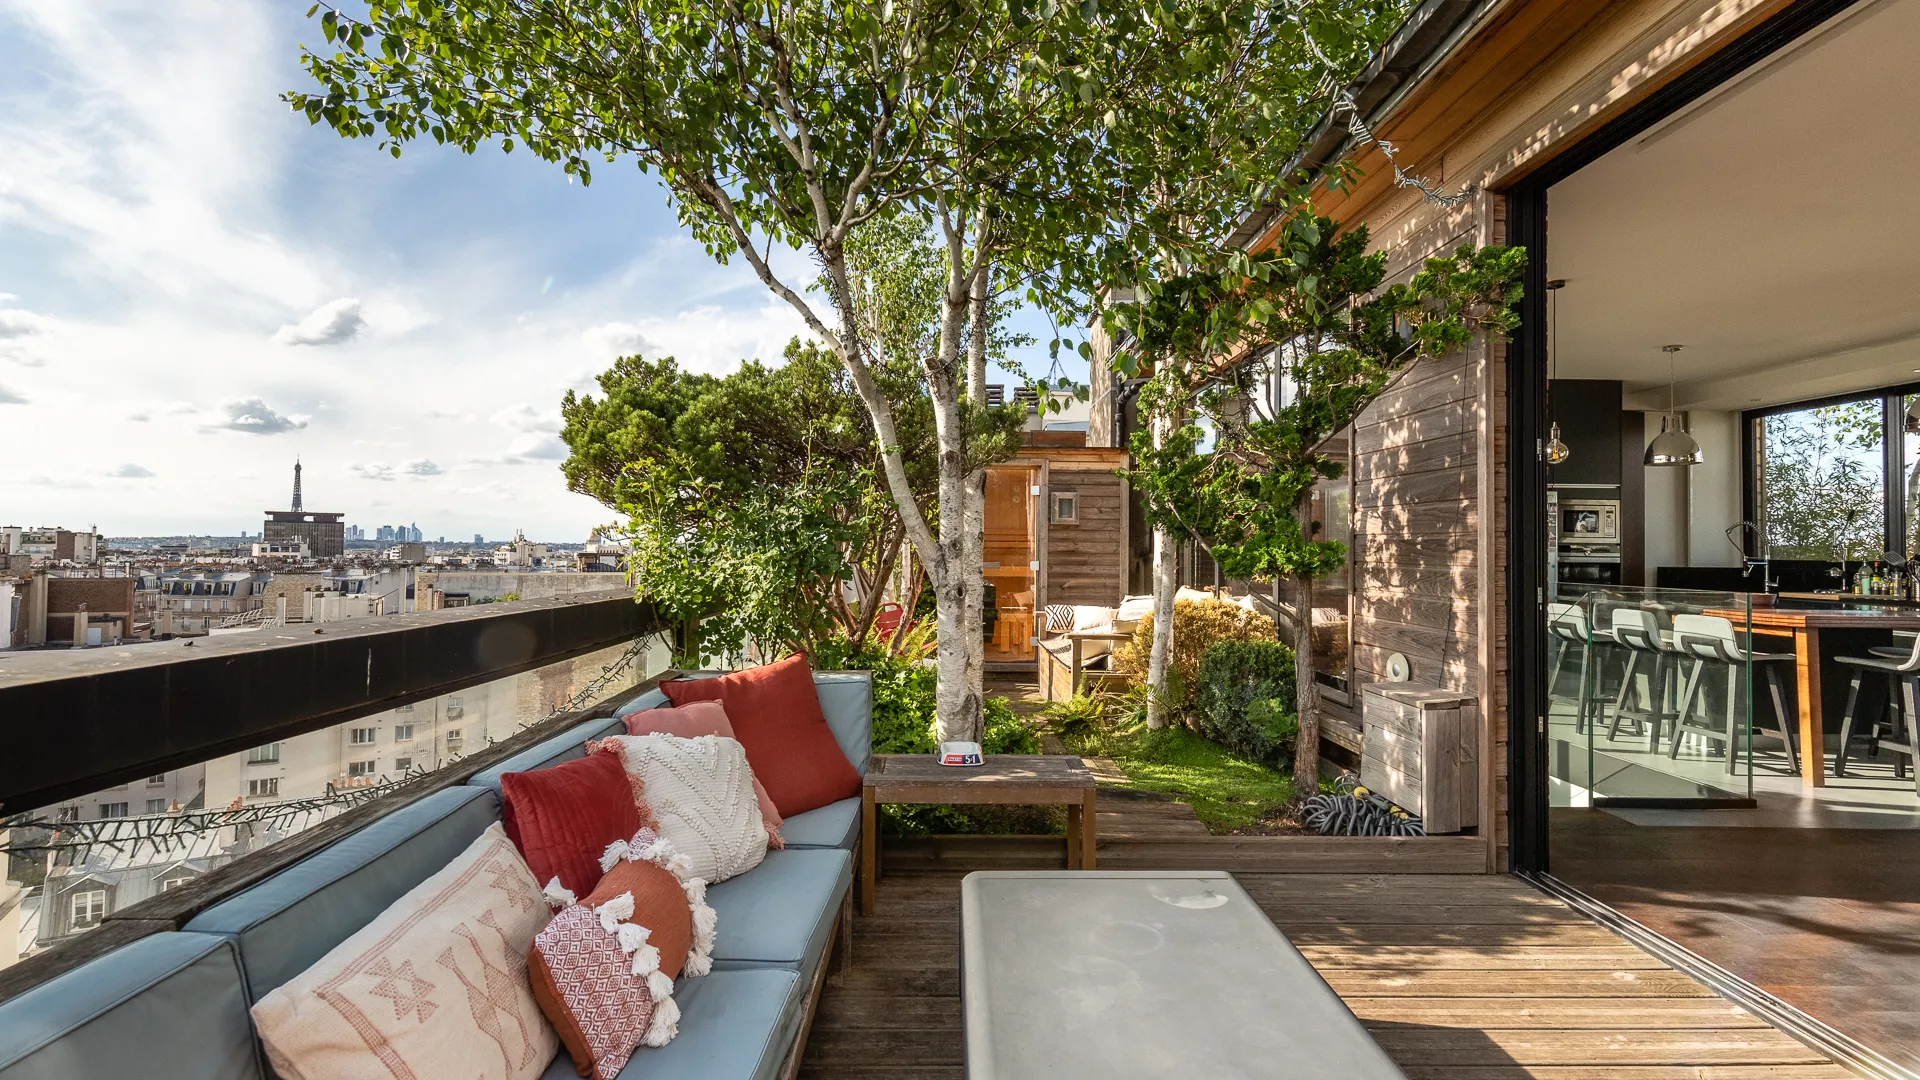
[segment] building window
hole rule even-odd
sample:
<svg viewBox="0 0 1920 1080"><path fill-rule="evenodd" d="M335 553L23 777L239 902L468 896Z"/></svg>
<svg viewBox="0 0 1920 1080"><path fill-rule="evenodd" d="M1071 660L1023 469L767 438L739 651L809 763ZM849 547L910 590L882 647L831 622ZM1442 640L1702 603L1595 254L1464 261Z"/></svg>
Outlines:
<svg viewBox="0 0 1920 1080"><path fill-rule="evenodd" d="M395 724L393 736L395 742L408 742L414 737L414 724Z"/></svg>
<svg viewBox="0 0 1920 1080"><path fill-rule="evenodd" d="M414 706L411 703L406 705L398 706L393 711L397 713L410 713L414 710Z"/></svg>
<svg viewBox="0 0 1920 1080"><path fill-rule="evenodd" d="M99 803L99 817L104 818L119 818L128 816L129 811L127 802Z"/></svg>
<svg viewBox="0 0 1920 1080"><path fill-rule="evenodd" d="M148 778L146 782L148 786L163 786L166 782L166 774L162 773Z"/></svg>
<svg viewBox="0 0 1920 1080"><path fill-rule="evenodd" d="M377 728L352 728L350 732L350 743L354 745L366 745L373 744L377 737Z"/></svg>
<svg viewBox="0 0 1920 1080"><path fill-rule="evenodd" d="M167 892L188 884L194 880L194 875L174 875L161 880L158 887L160 892Z"/></svg>
<svg viewBox="0 0 1920 1080"><path fill-rule="evenodd" d="M1338 478L1318 480L1312 492L1311 510L1316 540L1341 542L1347 556L1339 567L1314 584L1311 618L1312 661L1316 681L1342 692L1349 689L1354 598L1352 584L1354 529L1353 488L1351 477L1353 432L1351 428L1329 439L1321 451L1341 466Z"/></svg>
<svg viewBox="0 0 1920 1080"><path fill-rule="evenodd" d="M59 823L79 822L81 818L81 807L77 805L70 805L57 808L55 820Z"/></svg>
<svg viewBox="0 0 1920 1080"><path fill-rule="evenodd" d="M269 764L277 764L280 760L281 743L275 742L251 749L248 753L248 764L252 765Z"/></svg>
<svg viewBox="0 0 1920 1080"><path fill-rule="evenodd" d="M462 699L456 696L449 696L446 700L446 710L445 714L448 719L458 719L464 714Z"/></svg>
<svg viewBox="0 0 1920 1080"><path fill-rule="evenodd" d="M248 779L248 798L275 797L279 796L279 776Z"/></svg>
<svg viewBox="0 0 1920 1080"><path fill-rule="evenodd" d="M1779 411L1758 418L1754 424L1758 508L1773 559L1834 562L1877 559L1888 547L1885 405L1879 396L1854 401Z"/></svg>
<svg viewBox="0 0 1920 1080"><path fill-rule="evenodd" d="M446 742L450 745L458 744L463 741L463 737L461 729L455 728L447 731L445 736Z"/></svg>
<svg viewBox="0 0 1920 1080"><path fill-rule="evenodd" d="M74 929L86 929L95 926L103 919L106 912L106 891L102 889L89 889L73 893L69 896L71 920L71 924Z"/></svg>
<svg viewBox="0 0 1920 1080"><path fill-rule="evenodd" d="M167 800L163 798L146 799L146 808L145 812L150 815L157 814L164 814L167 810Z"/></svg>
<svg viewBox="0 0 1920 1080"><path fill-rule="evenodd" d="M407 756L395 757L394 766L395 771L404 774L412 768L413 764L413 758Z"/></svg>
<svg viewBox="0 0 1920 1080"><path fill-rule="evenodd" d="M368 760L349 762L347 766L347 775L349 779L362 778L370 778L375 775L377 761Z"/></svg>
<svg viewBox="0 0 1920 1080"><path fill-rule="evenodd" d="M1056 524L1077 524L1079 519L1077 492L1052 492L1051 497L1051 507L1050 522Z"/></svg>

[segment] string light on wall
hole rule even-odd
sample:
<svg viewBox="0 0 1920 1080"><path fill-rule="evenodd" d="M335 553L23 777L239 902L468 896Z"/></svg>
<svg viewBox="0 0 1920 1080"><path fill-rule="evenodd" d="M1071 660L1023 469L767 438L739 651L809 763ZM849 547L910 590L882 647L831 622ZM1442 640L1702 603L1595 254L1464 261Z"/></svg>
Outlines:
<svg viewBox="0 0 1920 1080"><path fill-rule="evenodd" d="M1669 358L1669 407L1662 419L1662 432L1648 445L1643 462L1648 466L1690 466L1704 462L1704 455L1700 446L1686 431L1675 408L1675 357L1684 346L1677 344L1662 346Z"/></svg>
<svg viewBox="0 0 1920 1080"><path fill-rule="evenodd" d="M1557 307L1558 292L1566 285L1565 279L1553 279L1546 282L1551 305L1549 319L1550 327L1549 350L1548 398L1551 409L1551 388L1557 374L1557 332L1558 328ZM1549 436L1543 450L1543 456L1548 465L1559 465L1571 458L1571 450L1562 440L1558 423L1555 419L1550 425Z"/></svg>

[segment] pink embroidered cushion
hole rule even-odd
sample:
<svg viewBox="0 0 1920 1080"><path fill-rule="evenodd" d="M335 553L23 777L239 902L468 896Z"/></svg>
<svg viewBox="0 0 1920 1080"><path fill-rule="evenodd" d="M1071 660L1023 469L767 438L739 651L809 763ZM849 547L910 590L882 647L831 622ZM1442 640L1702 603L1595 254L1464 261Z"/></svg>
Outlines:
<svg viewBox="0 0 1920 1080"><path fill-rule="evenodd" d="M400 1076L536 1080L557 1053L558 1041L531 993L525 959L529 946L552 917L539 885L497 822L444 868L420 884L298 976L264 996L250 1011L274 1071L287 1080L388 1080Z"/></svg>
<svg viewBox="0 0 1920 1080"><path fill-rule="evenodd" d="M643 829L628 842L609 846L605 862L610 866L593 893L566 907L535 939L527 958L533 993L567 1049L579 1076L610 1080L622 1070L639 1045L664 1046L677 1032L678 1009L671 997L675 978L684 970L691 975L708 971L715 920L704 900L704 883L685 880L675 870L683 868L669 844L659 841L651 829ZM556 887L548 895L561 904L571 899Z"/></svg>
<svg viewBox="0 0 1920 1080"><path fill-rule="evenodd" d="M709 735L736 738L722 701L692 701L686 705L637 711L624 718L628 735L664 734L687 738ZM783 848L784 842L778 830L784 820L761 782L756 775L752 784L768 832L770 848Z"/></svg>

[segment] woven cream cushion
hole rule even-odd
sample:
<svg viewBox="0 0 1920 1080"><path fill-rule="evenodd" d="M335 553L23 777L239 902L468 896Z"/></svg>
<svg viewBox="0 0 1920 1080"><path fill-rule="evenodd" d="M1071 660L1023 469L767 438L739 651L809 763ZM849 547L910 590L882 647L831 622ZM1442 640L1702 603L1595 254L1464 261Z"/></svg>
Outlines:
<svg viewBox="0 0 1920 1080"><path fill-rule="evenodd" d="M274 1070L287 1080L398 1080L440 1077L534 1080L557 1054L559 1043L530 990L526 957L531 941L550 921L551 911L526 865L497 822L443 869L424 881L298 976L264 996L251 1011Z"/></svg>
<svg viewBox="0 0 1920 1080"><path fill-rule="evenodd" d="M688 875L714 884L756 868L766 856L768 837L753 786L753 775L740 742L719 735L684 738L661 734L616 737L629 775L640 782L643 797L658 823L658 833L691 862Z"/></svg>

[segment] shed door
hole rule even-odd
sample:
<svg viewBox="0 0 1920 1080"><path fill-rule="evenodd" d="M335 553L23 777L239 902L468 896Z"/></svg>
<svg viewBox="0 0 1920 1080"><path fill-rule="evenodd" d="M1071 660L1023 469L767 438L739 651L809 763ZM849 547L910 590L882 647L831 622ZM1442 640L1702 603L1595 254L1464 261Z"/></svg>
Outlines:
<svg viewBox="0 0 1920 1080"><path fill-rule="evenodd" d="M1035 615L1038 603L1040 468L1026 465L1002 465L988 467L984 509L983 575L987 586L983 624L987 662L1018 662L1035 660Z"/></svg>

